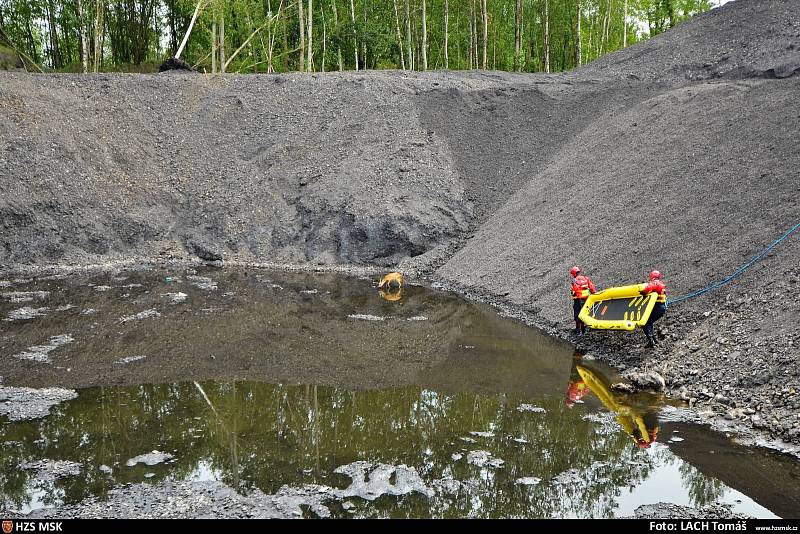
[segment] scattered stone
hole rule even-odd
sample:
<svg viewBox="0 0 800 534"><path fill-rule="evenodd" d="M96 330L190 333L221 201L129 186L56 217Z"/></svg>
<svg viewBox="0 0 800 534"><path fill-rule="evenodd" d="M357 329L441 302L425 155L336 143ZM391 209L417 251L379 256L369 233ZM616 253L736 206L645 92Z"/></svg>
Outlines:
<svg viewBox="0 0 800 534"><path fill-rule="evenodd" d="M517 407L517 411L523 412L538 413L546 413L546 410L544 408L529 404L521 404Z"/></svg>
<svg viewBox="0 0 800 534"><path fill-rule="evenodd" d="M130 467L140 463L150 466L159 464L174 459L173 455L155 450L152 452L140 455L126 461L126 466Z"/></svg>
<svg viewBox="0 0 800 534"><path fill-rule="evenodd" d="M386 317L382 317L373 315L365 314L351 314L347 317L355 320L378 321L383 321L387 319Z"/></svg>
<svg viewBox="0 0 800 534"><path fill-rule="evenodd" d="M196 256L202 260L211 262L223 260L223 256L217 247L206 241L197 239L193 239L188 241L188 247Z"/></svg>
<svg viewBox="0 0 800 534"><path fill-rule="evenodd" d="M347 498L357 496L370 501L374 500L383 495L405 495L413 492L417 492L429 497L433 496L433 490L425 485L414 467L409 467L405 465L394 466L385 464L373 464L369 462L361 461L335 468L334 472L351 476L352 482L345 490L333 489L329 491L339 498Z"/></svg>
<svg viewBox="0 0 800 534"><path fill-rule="evenodd" d="M49 298L50 292L46 291L33 291L31 292L8 292L0 293L0 297L13 303L17 303L39 301L43 301Z"/></svg>
<svg viewBox="0 0 800 534"><path fill-rule="evenodd" d="M664 391L666 384L665 380L661 375L654 371L646 371L642 372L630 371L623 374L621 378L635 387L637 391L645 390Z"/></svg>
<svg viewBox="0 0 800 534"><path fill-rule="evenodd" d="M187 301L188 295L182 292L177 292L175 293L170 293L160 294L160 297L167 298L170 302L174 304L181 303Z"/></svg>
<svg viewBox="0 0 800 534"><path fill-rule="evenodd" d="M637 388L630 384L622 382L618 382L611 385L612 390L624 393L635 393L637 390Z"/></svg>
<svg viewBox="0 0 800 534"><path fill-rule="evenodd" d="M492 454L490 452L481 450L467 452L467 463L480 467L485 467L500 468L505 464L504 460L497 458L492 458Z"/></svg>
<svg viewBox="0 0 800 534"><path fill-rule="evenodd" d="M482 467L486 465L489 461L491 455L489 452L480 450L478 451L470 451L467 455L467 463L474 465L478 467Z"/></svg>
<svg viewBox="0 0 800 534"><path fill-rule="evenodd" d="M80 475L82 464L70 461L44 459L30 462L24 462L19 465L20 469L36 471L36 478L39 480L52 481L56 479Z"/></svg>
<svg viewBox="0 0 800 534"><path fill-rule="evenodd" d="M109 476L113 474L113 469L106 465L104 464L99 467L100 471Z"/></svg>
<svg viewBox="0 0 800 534"><path fill-rule="evenodd" d="M144 355L141 355L137 356L132 356L123 358L116 361L114 362L117 364L125 364L145 359L147 357Z"/></svg>
<svg viewBox="0 0 800 534"><path fill-rule="evenodd" d="M137 320L141 320L149 318L156 318L162 316L157 310L153 309L149 309L135 315L122 317L119 322L124 323Z"/></svg>
<svg viewBox="0 0 800 534"><path fill-rule="evenodd" d="M489 438L495 437L495 433L487 432L474 431L470 432L471 435L480 437Z"/></svg>
<svg viewBox="0 0 800 534"><path fill-rule="evenodd" d="M49 353L62 346L74 341L74 338L69 334L62 335L51 337L48 344L30 347L23 352L13 356L14 358L33 361L41 363L51 363Z"/></svg>
<svg viewBox="0 0 800 534"><path fill-rule="evenodd" d="M655 504L645 505L640 506L634 510L634 517L637 519L749 519L751 516L733 512L731 504L715 503L711 504L698 509L669 503L660 502Z"/></svg>
<svg viewBox="0 0 800 534"><path fill-rule="evenodd" d="M201 276L193 275L189 275L185 277L191 284L200 289L205 290L215 290L218 288L217 283L210 278Z"/></svg>
<svg viewBox="0 0 800 534"><path fill-rule="evenodd" d="M45 316L49 308L45 307L39 308L24 307L12 311L8 313L6 319L3 321L11 321L28 320Z"/></svg>
<svg viewBox="0 0 800 534"><path fill-rule="evenodd" d="M56 404L76 398L78 394L74 391L60 388L50 388L38 389L19 387L0 386L0 415L5 416L11 421L18 421L41 418L49 415L50 408Z"/></svg>
<svg viewBox="0 0 800 534"><path fill-rule="evenodd" d="M112 289L112 287L110 286L101 285L99 286L95 286L94 290L98 292L106 292Z"/></svg>
<svg viewBox="0 0 800 534"><path fill-rule="evenodd" d="M425 316L414 316L409 318L405 319L408 321L425 321L429 319Z"/></svg>
<svg viewBox="0 0 800 534"><path fill-rule="evenodd" d="M536 477L520 477L522 478L517 478L515 481L516 484L525 485L538 485L541 481L541 479Z"/></svg>

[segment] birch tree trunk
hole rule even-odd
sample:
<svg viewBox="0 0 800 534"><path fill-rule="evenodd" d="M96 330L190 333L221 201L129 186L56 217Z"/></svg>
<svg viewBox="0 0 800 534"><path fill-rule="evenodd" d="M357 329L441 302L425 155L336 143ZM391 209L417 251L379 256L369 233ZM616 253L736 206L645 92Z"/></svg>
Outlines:
<svg viewBox="0 0 800 534"><path fill-rule="evenodd" d="M216 17L212 21L211 36L211 40L212 48L211 52L212 70L212 74L216 74L217 70L217 26Z"/></svg>
<svg viewBox="0 0 800 534"><path fill-rule="evenodd" d="M483 31L483 70L487 70L488 66L488 17L487 0L482 0Z"/></svg>
<svg viewBox="0 0 800 534"><path fill-rule="evenodd" d="M409 69L414 70L413 54L412 49L412 42L411 25L409 0L405 0L406 16L407 43Z"/></svg>
<svg viewBox="0 0 800 534"><path fill-rule="evenodd" d="M307 68L308 72L313 72L313 7L312 0L308 0L308 40L307 47L308 51L307 62Z"/></svg>
<svg viewBox="0 0 800 534"><path fill-rule="evenodd" d="M298 70L301 72L305 71L305 66L304 62L305 56L305 24L303 10L303 0L297 0L298 12L299 27L300 39L300 44L299 57Z"/></svg>
<svg viewBox="0 0 800 534"><path fill-rule="evenodd" d="M576 0L577 8L577 19L576 42L576 60L577 66L581 66L582 62L581 49L581 11L580 0Z"/></svg>
<svg viewBox="0 0 800 534"><path fill-rule="evenodd" d="M473 20L472 11L472 0L470 0L470 4L469 27L469 69L473 69L473 28L472 24Z"/></svg>
<svg viewBox="0 0 800 534"><path fill-rule="evenodd" d="M226 72L226 65L225 42L225 14L223 10L220 20L219 50L220 54L220 62L221 72L224 73Z"/></svg>
<svg viewBox="0 0 800 534"><path fill-rule="evenodd" d="M550 51L549 28L549 0L545 0L545 19L544 38L545 60L545 72L548 73L550 72Z"/></svg>
<svg viewBox="0 0 800 534"><path fill-rule="evenodd" d="M493 24L493 43L492 66L492 70L497 70L497 65L496 61L497 57L497 30L498 24Z"/></svg>
<svg viewBox="0 0 800 534"><path fill-rule="evenodd" d="M444 0L444 68L449 70L449 52L448 48L449 42L449 7L448 0Z"/></svg>
<svg viewBox="0 0 800 534"><path fill-rule="evenodd" d="M623 48L627 47L627 22L628 4L628 0L624 0L623 17Z"/></svg>
<svg viewBox="0 0 800 534"><path fill-rule="evenodd" d="M82 2L81 0L77 0L77 5L78 21L81 45L80 50L82 69L82 73L88 73L88 40L86 31L85 16Z"/></svg>
<svg viewBox="0 0 800 534"><path fill-rule="evenodd" d="M362 54L361 58L363 70L368 70L367 56L368 58L367 49L367 39L365 35L362 39ZM368 13L367 0L363 0L364 8L364 31L365 33L368 25Z"/></svg>
<svg viewBox="0 0 800 534"><path fill-rule="evenodd" d="M199 0L196 7L186 33L176 53L175 58L179 59L187 43L195 22L199 13L202 4L202 0Z"/></svg>
<svg viewBox="0 0 800 534"><path fill-rule="evenodd" d="M344 70L343 63L343 58L342 54L341 45L337 45L337 49L338 65L340 72ZM336 4L336 0L331 1L334 19L334 28L338 27L338 13Z"/></svg>
<svg viewBox="0 0 800 534"><path fill-rule="evenodd" d="M608 51L609 47L609 37L610 29L612 21L611 16L613 0L609 0L606 14L604 23L604 27L603 44L604 42L603 50Z"/></svg>
<svg viewBox="0 0 800 534"><path fill-rule="evenodd" d="M471 57L474 58L474 67L471 62L471 68L477 69L479 67L477 37L477 22L475 4L476 0L470 0L470 12L471 26L470 37Z"/></svg>
<svg viewBox="0 0 800 534"><path fill-rule="evenodd" d="M358 51L358 41L356 27L354 0L350 0L351 8L351 19L353 26L354 49L355 69L357 71L359 70Z"/></svg>
<svg viewBox="0 0 800 534"><path fill-rule="evenodd" d="M52 65L55 70L62 66L61 61L61 56L59 46L55 16L55 9L52 0L50 0L47 5L47 14L50 43L50 52Z"/></svg>
<svg viewBox="0 0 800 534"><path fill-rule="evenodd" d="M423 33L422 44L422 48L423 70L428 70L427 51L428 44L427 43L427 33L426 0L422 0L422 27Z"/></svg>
<svg viewBox="0 0 800 534"><path fill-rule="evenodd" d="M516 0L515 17L515 43L514 66L515 71L519 72L520 68L520 59L521 37L521 6L522 0Z"/></svg>
<svg viewBox="0 0 800 534"><path fill-rule="evenodd" d="M398 7L397 6L397 0L393 0L394 11L395 13L396 25L395 23L397 37L402 70L406 70L404 49L404 45L400 28Z"/></svg>
<svg viewBox="0 0 800 534"><path fill-rule="evenodd" d="M100 60L102 53L101 32L104 27L102 23L102 19L104 4L103 0L96 0L95 5L94 37L94 39L93 69L95 73L99 72L100 64Z"/></svg>
<svg viewBox="0 0 800 534"><path fill-rule="evenodd" d="M326 23L324 13L324 1L321 5L321 13L323 28L322 56L321 67L321 71L325 73L325 63L327 44L327 36Z"/></svg>
<svg viewBox="0 0 800 534"><path fill-rule="evenodd" d="M288 61L289 55L288 34L287 22L288 14L288 0L285 8L281 10L284 6L283 4L284 0L281 0L281 3L279 7L279 13L283 12L281 16L282 25L283 55L282 53L283 67L284 71L288 71Z"/></svg>

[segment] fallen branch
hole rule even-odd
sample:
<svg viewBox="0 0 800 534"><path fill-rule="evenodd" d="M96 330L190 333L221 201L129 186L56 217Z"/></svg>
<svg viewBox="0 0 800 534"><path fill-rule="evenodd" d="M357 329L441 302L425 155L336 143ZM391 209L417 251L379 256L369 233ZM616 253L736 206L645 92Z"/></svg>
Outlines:
<svg viewBox="0 0 800 534"><path fill-rule="evenodd" d="M175 56L176 59L179 59L182 53L190 35L199 13L201 9L203 4L203 0L199 0L196 7L189 26L185 35L183 39Z"/></svg>
<svg viewBox="0 0 800 534"><path fill-rule="evenodd" d="M28 69L26 63L26 61L32 65L38 72L43 74L44 72L42 68L26 54L18 49L11 40L0 25L0 36L17 54L22 61L24 67L27 72Z"/></svg>
<svg viewBox="0 0 800 534"><path fill-rule="evenodd" d="M256 35L264 28L274 20L277 18L277 15L273 15L262 25L251 33L250 35L242 44L227 60L224 65L223 72L226 70L232 61L237 55L252 39Z"/></svg>

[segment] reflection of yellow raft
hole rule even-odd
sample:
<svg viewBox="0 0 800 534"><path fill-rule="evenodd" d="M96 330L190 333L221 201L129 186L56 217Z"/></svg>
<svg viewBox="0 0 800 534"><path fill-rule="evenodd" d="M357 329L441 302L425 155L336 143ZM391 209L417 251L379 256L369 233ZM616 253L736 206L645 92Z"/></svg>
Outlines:
<svg viewBox="0 0 800 534"><path fill-rule="evenodd" d="M403 290L400 288L394 291L390 290L382 291L384 290L379 290L379 294L381 298L389 302L393 302L401 300Z"/></svg>
<svg viewBox="0 0 800 534"><path fill-rule="evenodd" d="M579 319L591 328L600 329L634 330L638 326L644 326L648 319L656 302L657 294L653 293L643 296L640 292L646 284L637 284L628 286L612 287L589 296L579 314Z"/></svg>
<svg viewBox="0 0 800 534"><path fill-rule="evenodd" d="M616 394L610 389L610 385L605 378L588 368L578 365L576 369L580 376L591 390L600 400L607 409L617 414L617 420L626 432L639 444L648 446L654 439L657 427L654 433L649 432L642 415L624 401L622 397Z"/></svg>

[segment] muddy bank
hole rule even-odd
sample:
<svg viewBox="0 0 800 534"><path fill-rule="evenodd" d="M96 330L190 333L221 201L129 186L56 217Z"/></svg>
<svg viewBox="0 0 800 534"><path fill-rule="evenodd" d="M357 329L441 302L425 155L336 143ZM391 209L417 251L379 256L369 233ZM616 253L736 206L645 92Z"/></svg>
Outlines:
<svg viewBox="0 0 800 534"><path fill-rule="evenodd" d="M565 75L519 75L500 73L384 72L265 76L184 76L164 75L32 76L11 73L0 77L0 135L0 273L58 263L80 265L151 258L400 268L528 314L531 323L564 337L570 324L566 269L577 262L602 286L639 282L652 267L665 271L672 295L681 295L723 278L800 219L797 95L800 91L799 15L791 0L733 2L647 41ZM640 335L594 333L578 347L628 369L659 368L671 391L732 420L800 444L798 353L797 257L800 243L795 235L729 286L671 309L661 325L662 347L645 353Z"/></svg>

